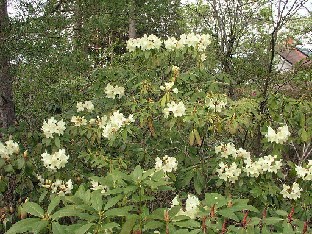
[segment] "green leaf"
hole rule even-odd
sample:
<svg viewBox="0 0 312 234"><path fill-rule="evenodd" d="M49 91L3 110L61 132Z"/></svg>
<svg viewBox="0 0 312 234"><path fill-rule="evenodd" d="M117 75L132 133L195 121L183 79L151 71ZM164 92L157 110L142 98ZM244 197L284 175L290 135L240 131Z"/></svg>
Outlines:
<svg viewBox="0 0 312 234"><path fill-rule="evenodd" d="M83 234L87 232L93 225L96 225L93 223L88 223L84 225L75 231L75 234Z"/></svg>
<svg viewBox="0 0 312 234"><path fill-rule="evenodd" d="M17 167L18 169L22 169L24 167L25 163L25 159L23 158L19 158L17 161Z"/></svg>
<svg viewBox="0 0 312 234"><path fill-rule="evenodd" d="M199 228L200 226L200 224L196 221L191 219L189 220L176 222L173 224L179 227L195 228Z"/></svg>
<svg viewBox="0 0 312 234"><path fill-rule="evenodd" d="M219 210L218 213L224 217L230 219L234 220L238 222L239 222L239 218L237 217L235 213L228 209L223 209L225 210Z"/></svg>
<svg viewBox="0 0 312 234"><path fill-rule="evenodd" d="M31 202L26 202L22 207L23 211L35 216L40 217L40 218L44 217L44 211L37 203Z"/></svg>
<svg viewBox="0 0 312 234"><path fill-rule="evenodd" d="M60 141L59 137L55 137L55 142L54 142L56 147L59 148L60 148Z"/></svg>
<svg viewBox="0 0 312 234"><path fill-rule="evenodd" d="M269 217L265 219L264 222L266 225L273 225L284 220L284 219L276 217Z"/></svg>
<svg viewBox="0 0 312 234"><path fill-rule="evenodd" d="M40 220L38 223L34 224L32 230L34 234L35 234L39 233L43 230L48 226L49 222L48 220Z"/></svg>
<svg viewBox="0 0 312 234"><path fill-rule="evenodd" d="M48 215L52 215L51 214L54 210L56 207L57 206L59 205L61 198L59 196L55 196L54 199L53 197L48 207L47 211Z"/></svg>
<svg viewBox="0 0 312 234"><path fill-rule="evenodd" d="M67 206L57 211L52 215L51 216L52 220L58 220L59 218L71 216L79 216L81 212L80 211L82 210L78 210L75 206Z"/></svg>
<svg viewBox="0 0 312 234"><path fill-rule="evenodd" d="M164 226L164 222L152 220L152 221L147 222L144 226L144 229L158 229L163 227Z"/></svg>
<svg viewBox="0 0 312 234"><path fill-rule="evenodd" d="M36 223L40 222L42 220L39 218L26 218L28 219L24 219L14 224L6 233L7 234L23 233L24 232L31 231L33 227Z"/></svg>
<svg viewBox="0 0 312 234"><path fill-rule="evenodd" d="M136 223L136 221L137 221L139 217L136 215L130 215L132 216L128 216L126 222L122 225L122 229L120 233L121 234L127 234L131 233L131 231Z"/></svg>
<svg viewBox="0 0 312 234"><path fill-rule="evenodd" d="M102 210L103 202L102 197L101 190L97 190L93 192L92 192L91 196L91 200L92 206L96 211L100 211Z"/></svg>
<svg viewBox="0 0 312 234"><path fill-rule="evenodd" d="M53 234L65 234L67 233L63 226L61 225L57 222L52 222L52 230Z"/></svg>
<svg viewBox="0 0 312 234"><path fill-rule="evenodd" d="M106 216L125 216L129 215L129 212L134 208L131 206L127 206L119 208L115 208L108 210L106 213L105 211Z"/></svg>
<svg viewBox="0 0 312 234"><path fill-rule="evenodd" d="M123 197L124 196L120 194L120 195L114 197L109 199L104 208L104 212L105 211L109 209L119 202Z"/></svg>
<svg viewBox="0 0 312 234"><path fill-rule="evenodd" d="M286 211L282 210L276 210L275 212L276 214L281 216L286 217L288 216L288 213Z"/></svg>

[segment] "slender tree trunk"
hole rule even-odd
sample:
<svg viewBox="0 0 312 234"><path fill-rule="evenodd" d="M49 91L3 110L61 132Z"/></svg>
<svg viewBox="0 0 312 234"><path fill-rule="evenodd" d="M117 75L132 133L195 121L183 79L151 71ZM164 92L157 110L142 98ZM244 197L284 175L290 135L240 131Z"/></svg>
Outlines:
<svg viewBox="0 0 312 234"><path fill-rule="evenodd" d="M15 115L14 110L13 96L12 89L12 76L10 73L9 56L9 52L7 48L8 35L9 29L8 30L9 22L7 10L7 0L0 0L0 127L4 128L8 128L9 126L13 124Z"/></svg>
<svg viewBox="0 0 312 234"><path fill-rule="evenodd" d="M129 9L129 38L136 38L136 30L135 13L135 4L134 0L130 0Z"/></svg>

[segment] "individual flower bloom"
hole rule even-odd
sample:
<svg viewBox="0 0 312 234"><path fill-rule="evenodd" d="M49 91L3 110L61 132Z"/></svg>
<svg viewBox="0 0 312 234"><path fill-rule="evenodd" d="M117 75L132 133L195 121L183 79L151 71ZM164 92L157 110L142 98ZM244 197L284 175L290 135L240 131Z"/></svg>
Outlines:
<svg viewBox="0 0 312 234"><path fill-rule="evenodd" d="M85 108L83 103L81 102L77 102L76 108L77 106L77 112L79 112L84 111L84 107Z"/></svg>
<svg viewBox="0 0 312 234"><path fill-rule="evenodd" d="M9 140L5 142L7 151L9 155L16 154L20 153L19 152L19 145L15 142L13 140Z"/></svg>
<svg viewBox="0 0 312 234"><path fill-rule="evenodd" d="M49 154L46 152L42 154L41 155L42 159L41 159L43 162L45 167L49 169L54 170L59 169L65 167L65 165L68 161L69 158L70 157L65 154L65 149L60 149L59 151L54 153L55 154Z"/></svg>
<svg viewBox="0 0 312 234"><path fill-rule="evenodd" d="M110 123L114 126L118 128L123 127L121 126L125 123L123 122L126 122L126 119L122 113L119 113L119 110L118 110L114 112L113 113L110 117Z"/></svg>
<svg viewBox="0 0 312 234"><path fill-rule="evenodd" d="M234 183L238 178L241 173L241 169L236 166L238 165L234 162L229 166L221 162L219 165L220 168L215 170L217 172L220 179Z"/></svg>
<svg viewBox="0 0 312 234"><path fill-rule="evenodd" d="M155 160L155 169L158 171L162 169L162 161L158 156Z"/></svg>
<svg viewBox="0 0 312 234"><path fill-rule="evenodd" d="M165 82L165 85L164 90L168 91L173 87L174 83L175 82ZM162 85L161 87L163 87Z"/></svg>
<svg viewBox="0 0 312 234"><path fill-rule="evenodd" d="M221 157L226 158L231 155L235 158L237 157L237 152L235 148L235 145L232 143L227 143L226 145L222 143L221 145L215 147L215 152L218 153L216 154L221 153Z"/></svg>
<svg viewBox="0 0 312 234"><path fill-rule="evenodd" d="M198 43L200 42L200 38L199 35L193 33L189 33L191 34L188 34L185 43L186 41L187 46L191 47L196 48Z"/></svg>
<svg viewBox="0 0 312 234"><path fill-rule="evenodd" d="M176 94L178 93L178 89L176 88L174 88L172 89L173 93L177 93Z"/></svg>
<svg viewBox="0 0 312 234"><path fill-rule="evenodd" d="M4 159L9 159L10 157L9 151L8 150L3 143L0 142L0 157Z"/></svg>
<svg viewBox="0 0 312 234"><path fill-rule="evenodd" d="M94 109L94 104L90 101L85 101L85 103L83 105L84 108L87 109L88 112L92 112Z"/></svg>
<svg viewBox="0 0 312 234"><path fill-rule="evenodd" d="M108 83L105 89L106 97L109 98L115 99L115 90L114 86L113 86L109 83Z"/></svg>
<svg viewBox="0 0 312 234"><path fill-rule="evenodd" d="M90 189L95 191L97 190L101 190L102 195L103 194L107 193L108 189L108 187L106 186L101 185L97 182L92 180L91 182L92 188Z"/></svg>
<svg viewBox="0 0 312 234"><path fill-rule="evenodd" d="M137 40L133 38L131 38L127 41L127 45L126 47L129 52L132 52L136 50L137 44Z"/></svg>
<svg viewBox="0 0 312 234"><path fill-rule="evenodd" d="M207 56L205 54L201 54L200 58L201 62L204 62L206 60Z"/></svg>
<svg viewBox="0 0 312 234"><path fill-rule="evenodd" d="M81 116L72 116L71 120L72 124L73 122L75 126L80 126L87 125L87 121L84 116L80 117Z"/></svg>
<svg viewBox="0 0 312 234"><path fill-rule="evenodd" d="M185 212L184 214L188 216L192 219L195 219L199 211L199 207L200 203L199 199L194 195L188 194L188 197L186 201Z"/></svg>
<svg viewBox="0 0 312 234"><path fill-rule="evenodd" d="M114 89L114 93L115 97L117 94L119 99L123 96L124 96L124 91L125 91L124 87L120 87L116 85Z"/></svg>
<svg viewBox="0 0 312 234"><path fill-rule="evenodd" d="M295 169L298 177L300 178L304 178L308 172L308 170L307 169L300 166L296 165L296 168Z"/></svg>
<svg viewBox="0 0 312 234"><path fill-rule="evenodd" d="M129 117L125 119L124 123L127 124L134 123L135 121L134 116L135 115L131 114L128 116Z"/></svg>
<svg viewBox="0 0 312 234"><path fill-rule="evenodd" d="M63 119L59 121L58 121L56 125L55 132L56 133L59 135L63 135L66 128L65 123L63 120Z"/></svg>
<svg viewBox="0 0 312 234"><path fill-rule="evenodd" d="M172 72L176 74L179 73L180 69L178 66L173 65L171 71L172 69Z"/></svg>
<svg viewBox="0 0 312 234"><path fill-rule="evenodd" d="M287 185L283 184L283 190L279 193L282 194L284 198L286 198L295 200L299 199L301 194L302 188L300 188L298 183L294 182L292 186L293 187L291 187Z"/></svg>
<svg viewBox="0 0 312 234"><path fill-rule="evenodd" d="M165 173L168 172L176 171L177 169L178 162L177 162L176 158L172 157L168 157L168 155L165 155L161 160L158 156L155 160L155 169L158 170L163 170Z"/></svg>
<svg viewBox="0 0 312 234"><path fill-rule="evenodd" d="M246 158L250 157L250 152L248 152L244 149L242 148L238 148L240 149L236 150L236 154L238 158Z"/></svg>
<svg viewBox="0 0 312 234"><path fill-rule="evenodd" d="M278 129L276 133L269 125L268 130L268 131L265 136L268 140L268 142L276 142L277 144L281 144L285 143L290 135L287 124L286 126L280 127Z"/></svg>
<svg viewBox="0 0 312 234"><path fill-rule="evenodd" d="M168 118L170 111L169 113L169 108L165 108L163 109L164 117L167 118Z"/></svg>
<svg viewBox="0 0 312 234"><path fill-rule="evenodd" d="M179 197L177 194L171 202L171 208L173 208L175 206L180 205L179 200L178 201Z"/></svg>
<svg viewBox="0 0 312 234"><path fill-rule="evenodd" d="M96 124L96 119L92 118L89 120L89 124L93 125Z"/></svg>
<svg viewBox="0 0 312 234"><path fill-rule="evenodd" d="M220 112L222 111L222 107L223 109L226 105L227 104L225 100L221 100L213 98L210 98L208 101L208 105L207 103L208 108L214 110L216 112Z"/></svg>
<svg viewBox="0 0 312 234"><path fill-rule="evenodd" d="M108 117L105 115L100 118L98 115L97 117L97 121L96 119L97 124L100 128L104 128L108 120Z"/></svg>
<svg viewBox="0 0 312 234"><path fill-rule="evenodd" d="M102 135L102 136L108 139L112 139L111 138L119 129L118 127L114 126L110 123L109 123L103 128Z"/></svg>
<svg viewBox="0 0 312 234"><path fill-rule="evenodd" d="M42 130L46 137L47 138L53 138L53 133L55 133L56 123L58 122L53 118L55 117L51 117L46 123L45 119L42 127Z"/></svg>
<svg viewBox="0 0 312 234"><path fill-rule="evenodd" d="M169 37L168 39L164 41L165 48L170 51L174 50L176 48L177 42L176 38L172 37Z"/></svg>
<svg viewBox="0 0 312 234"><path fill-rule="evenodd" d="M186 108L185 107L185 106L181 100L175 107L173 111L172 110L174 117L177 117L185 115Z"/></svg>

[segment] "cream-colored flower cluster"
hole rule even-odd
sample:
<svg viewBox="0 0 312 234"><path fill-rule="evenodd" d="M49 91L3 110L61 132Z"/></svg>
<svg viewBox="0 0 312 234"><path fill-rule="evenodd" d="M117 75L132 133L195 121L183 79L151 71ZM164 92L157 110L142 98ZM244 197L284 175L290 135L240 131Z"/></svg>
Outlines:
<svg viewBox="0 0 312 234"><path fill-rule="evenodd" d="M132 114L129 115L128 118L125 118L125 116L117 110L118 111L113 112L113 113L105 123L104 122L105 118L102 117L101 128L103 129L102 136L109 139L122 127L135 121Z"/></svg>
<svg viewBox="0 0 312 234"><path fill-rule="evenodd" d="M308 164L306 167L298 166L297 164L295 169L298 177L303 179L304 180L308 181L312 180L312 160L310 160L309 159Z"/></svg>
<svg viewBox="0 0 312 234"><path fill-rule="evenodd" d="M145 34L143 37L139 38L130 38L127 42L127 50L130 52L132 52L136 50L136 49L140 49L143 51L155 49L160 49L162 42L158 37L152 34L148 36Z"/></svg>
<svg viewBox="0 0 312 234"><path fill-rule="evenodd" d="M236 149L234 144L232 143L226 143L228 144L221 143L221 144L215 147L215 153L218 154L220 153L222 158L227 158L230 156L231 156L236 159L237 158L245 158L250 157L250 152L248 152L244 149L241 148L237 149Z"/></svg>
<svg viewBox="0 0 312 234"><path fill-rule="evenodd" d="M146 35L145 34L142 38L138 38L134 39L132 38L127 41L127 49L129 52L133 52L137 49L139 49L143 51L155 49L160 49L163 44L164 44L165 49L171 51L185 48L186 47L192 47L197 50L201 52L204 51L211 42L211 38L208 34L204 34L200 35L201 34L188 33L190 34L182 34L178 40L174 37L168 37L167 40L163 41L153 34L148 36Z"/></svg>
<svg viewBox="0 0 312 234"><path fill-rule="evenodd" d="M59 194L57 195L63 196L67 194L70 194L73 188L72 180L70 179L66 182L58 179L57 178L55 182L51 182L53 181L47 179L43 179L42 176L38 175L37 176L38 180L40 181L39 186L49 189L51 189L51 192L54 193Z"/></svg>
<svg viewBox="0 0 312 234"><path fill-rule="evenodd" d="M167 155L165 155L161 160L158 156L155 160L155 168L157 171L162 170L166 173L166 172L170 172L175 171L177 170L178 162L175 157L170 157Z"/></svg>
<svg viewBox="0 0 312 234"><path fill-rule="evenodd" d="M218 164L220 168L216 169L216 171L218 174L219 178L225 181L229 181L230 182L235 183L236 180L238 180L238 178L240 175L242 171L240 168L238 168L236 163L234 161L230 166L222 162Z"/></svg>
<svg viewBox="0 0 312 234"><path fill-rule="evenodd" d="M217 98L209 98L206 100L206 104L208 108L208 109L213 110L215 112L221 112L224 107L225 109L225 107L227 104L226 98L221 99Z"/></svg>
<svg viewBox="0 0 312 234"><path fill-rule="evenodd" d="M65 122L62 120L58 121L53 117L52 117L46 121L44 119L44 122L42 128L41 128L46 138L53 138L53 133L55 133L59 135L62 135L64 132L66 128L65 126Z"/></svg>
<svg viewBox="0 0 312 234"><path fill-rule="evenodd" d="M117 85L113 86L109 83L108 83L105 89L106 97L108 98L115 99L118 94L118 96L119 100L123 95L124 97L124 91L125 91L124 87L119 86Z"/></svg>
<svg viewBox="0 0 312 234"><path fill-rule="evenodd" d="M275 130L270 127L269 125L268 130L268 131L266 135L268 142L275 142L279 144L282 144L286 142L288 138L291 134L290 133L287 125L281 127L279 127L275 133Z"/></svg>
<svg viewBox="0 0 312 234"><path fill-rule="evenodd" d="M80 102L78 102L76 106L77 106L77 112L80 112L85 110L85 108L88 112L92 112L94 109L94 104L90 101L85 101L84 103Z"/></svg>
<svg viewBox="0 0 312 234"><path fill-rule="evenodd" d="M41 155L43 163L45 167L51 170L54 170L59 169L65 167L65 165L68 161L69 157L65 152L65 149L58 149L60 150L52 154L49 154L46 152L42 154Z"/></svg>
<svg viewBox="0 0 312 234"><path fill-rule="evenodd" d="M294 182L291 188L289 185L287 185L283 184L283 190L279 193L282 194L284 198L292 199L295 200L299 198L300 198L301 193L302 189L303 188L300 188L298 183Z"/></svg>
<svg viewBox="0 0 312 234"><path fill-rule="evenodd" d="M100 185L99 182L97 182L93 180L91 180L91 186L92 184L91 190L97 191L95 190L101 190L102 195L103 194L107 193L108 189L108 187L103 185Z"/></svg>
<svg viewBox="0 0 312 234"><path fill-rule="evenodd" d="M282 165L282 160L275 160L277 159L277 155L271 156L272 155L268 155L260 158L258 158L258 160L253 162L250 157L245 158L244 163L245 163L245 167L244 170L248 176L253 177L257 177L260 175L265 173L266 172L277 173L280 169Z"/></svg>
<svg viewBox="0 0 312 234"><path fill-rule="evenodd" d="M72 116L71 121L73 124L74 122L74 126L78 126L76 127L87 125L87 121L84 116Z"/></svg>
<svg viewBox="0 0 312 234"><path fill-rule="evenodd" d="M171 103L167 103L167 106L169 107L163 109L164 116L165 118L169 118L168 117L171 111L173 113L174 117L177 117L185 115L186 108L182 101L181 101L177 104L173 101L169 102Z"/></svg>
<svg viewBox="0 0 312 234"><path fill-rule="evenodd" d="M19 152L19 145L15 142L13 140L9 140L5 142L5 144L4 145L1 141L0 144L0 157L4 159L9 159L11 155L20 153Z"/></svg>
<svg viewBox="0 0 312 234"><path fill-rule="evenodd" d="M164 86L160 86L160 90L166 91L167 92L171 90L171 88L173 92L174 93L178 93L178 89L176 88L175 88L172 89L173 86L174 84L174 82L165 82L165 85Z"/></svg>
<svg viewBox="0 0 312 234"><path fill-rule="evenodd" d="M181 209L180 210L176 215L176 216L180 215L184 215L190 217L191 219L195 219L199 211L199 207L200 203L199 199L194 195L190 194L188 194L188 198L186 200L185 206L185 210ZM178 200L179 199L177 195L172 201L172 203L171 208L180 204Z"/></svg>

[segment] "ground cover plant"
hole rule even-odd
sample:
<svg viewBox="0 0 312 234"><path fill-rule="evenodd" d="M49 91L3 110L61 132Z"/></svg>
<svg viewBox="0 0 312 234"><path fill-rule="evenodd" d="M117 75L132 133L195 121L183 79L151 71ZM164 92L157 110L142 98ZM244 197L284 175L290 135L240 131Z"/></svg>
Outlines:
<svg viewBox="0 0 312 234"><path fill-rule="evenodd" d="M121 55L104 68L94 68L87 98L80 96L67 111L46 117L37 131L25 133L22 129L3 135L0 145L0 191L2 199L8 202L1 209L2 230L8 233L185 233L309 233L311 229L311 182L312 178L311 143L312 125L311 100L273 92L268 94L265 112L261 113L259 109L263 103L263 97L254 92L257 84L245 84L245 93L236 98L230 98L227 93L228 83L212 72L208 64L210 59L207 50L212 43L211 35L190 33L177 37L161 38L149 35L127 41L127 53Z"/></svg>

